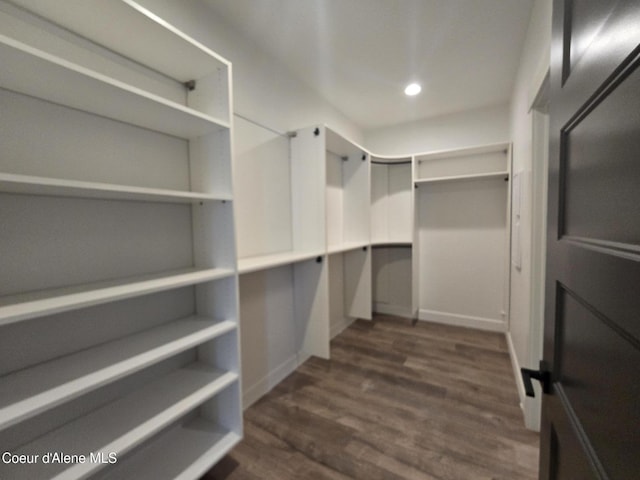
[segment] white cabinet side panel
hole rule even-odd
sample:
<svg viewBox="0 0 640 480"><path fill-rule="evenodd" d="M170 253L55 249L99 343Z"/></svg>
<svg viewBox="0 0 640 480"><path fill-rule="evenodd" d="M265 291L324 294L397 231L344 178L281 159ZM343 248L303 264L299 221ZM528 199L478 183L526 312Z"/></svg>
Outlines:
<svg viewBox="0 0 640 480"><path fill-rule="evenodd" d="M344 161L339 157L331 153L327 152L326 157L326 213L327 243L329 246L334 245L339 245L346 241L344 231L344 192L342 166Z"/></svg>
<svg viewBox="0 0 640 480"><path fill-rule="evenodd" d="M373 164L371 167L371 238L373 242L378 241L384 241L388 239L387 235L389 230L388 221L388 208L389 204L388 199L389 173L390 167L386 165Z"/></svg>
<svg viewBox="0 0 640 480"><path fill-rule="evenodd" d="M325 249L326 235L326 217L325 190L326 166L324 144L325 129L319 129L318 135L313 134L314 128L298 130L296 137L291 139L291 193L293 249L297 251L321 251Z"/></svg>
<svg viewBox="0 0 640 480"><path fill-rule="evenodd" d="M329 309L329 327L332 334L339 332L347 325L352 321L348 316L345 307L346 303L345 298L346 291L345 287L344 264L344 254L333 254L328 257L328 279Z"/></svg>
<svg viewBox="0 0 640 480"><path fill-rule="evenodd" d="M296 332L297 341L302 358L312 355L327 359L330 355L329 346L330 337L329 306L330 284L328 258L324 257L320 264L314 260L298 263L293 266L294 277L294 293Z"/></svg>
<svg viewBox="0 0 640 480"><path fill-rule="evenodd" d="M398 165L389 167L388 188L388 240L393 241L411 242L412 238L413 224L412 215L412 198L411 165Z"/></svg>
<svg viewBox="0 0 640 480"><path fill-rule="evenodd" d="M366 252L360 249L347 252L343 254L344 258L344 290L345 312L348 317L354 318L371 319L372 292L371 267L371 249L367 247Z"/></svg>
<svg viewBox="0 0 640 480"><path fill-rule="evenodd" d="M353 242L370 242L370 181L368 156L362 153L357 154L349 156L349 160L342 163L343 175L343 241L348 243Z"/></svg>
<svg viewBox="0 0 640 480"><path fill-rule="evenodd" d="M419 223L420 263L420 309L439 314L487 319L491 321L503 322L502 313L505 307L504 288L504 264L508 249L505 244L507 184L502 179L458 182L444 185L420 186L418 196L420 216Z"/></svg>
<svg viewBox="0 0 640 480"><path fill-rule="evenodd" d="M288 139L237 117L235 124L235 156L234 161L235 203L238 237L238 252L240 257L246 257L290 250L292 246L291 208L292 204L290 185L291 176Z"/></svg>

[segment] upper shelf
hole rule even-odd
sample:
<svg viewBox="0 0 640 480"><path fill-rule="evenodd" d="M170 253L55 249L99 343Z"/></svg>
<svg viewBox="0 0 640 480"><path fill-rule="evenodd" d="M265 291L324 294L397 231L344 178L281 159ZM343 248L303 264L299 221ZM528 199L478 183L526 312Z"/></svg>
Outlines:
<svg viewBox="0 0 640 480"><path fill-rule="evenodd" d="M229 62L197 41L186 35L174 26L142 6L133 0L66 0L62 9L58 0L12 0L12 2L73 32L109 49L161 73L182 83L202 78L218 68L228 66ZM135 36L135 41L131 41L131 35L119 35L118 32L145 32ZM95 15L98 10L101 15Z"/></svg>
<svg viewBox="0 0 640 480"><path fill-rule="evenodd" d="M490 172L486 173L474 174L461 175L441 177L430 178L424 179L417 179L414 183L418 185L433 183L441 183L468 180L482 179L503 178L508 179L509 172L505 170L505 171Z"/></svg>
<svg viewBox="0 0 640 480"><path fill-rule="evenodd" d="M325 127L326 139L326 150L340 157L357 157L361 158L364 154L368 159L369 152L356 143L344 137L328 127Z"/></svg>
<svg viewBox="0 0 640 480"><path fill-rule="evenodd" d="M0 72L0 87L6 89L101 116L186 139L197 137L213 132L229 128L229 123L221 119L215 118L125 83L93 71L4 36L0 34L0 57L2 61Z"/></svg>
<svg viewBox="0 0 640 480"><path fill-rule="evenodd" d="M0 173L0 192L49 196L95 198L101 199L141 201L176 203L190 203L206 201L231 201L232 197L228 195L218 195L195 192L130 186L42 177L4 173Z"/></svg>

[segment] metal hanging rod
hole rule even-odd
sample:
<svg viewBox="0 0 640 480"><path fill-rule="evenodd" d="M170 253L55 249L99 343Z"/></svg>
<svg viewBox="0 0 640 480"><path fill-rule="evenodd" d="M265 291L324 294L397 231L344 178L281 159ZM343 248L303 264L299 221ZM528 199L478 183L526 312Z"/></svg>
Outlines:
<svg viewBox="0 0 640 480"><path fill-rule="evenodd" d="M261 123L250 118L237 112L234 112L234 116L242 119L257 126L267 130L282 137L289 138L296 135L291 135L291 132L281 132Z"/></svg>
<svg viewBox="0 0 640 480"><path fill-rule="evenodd" d="M376 161L371 160L373 161L371 161L372 164L389 165L404 165L413 163L410 160L406 161L396 162Z"/></svg>

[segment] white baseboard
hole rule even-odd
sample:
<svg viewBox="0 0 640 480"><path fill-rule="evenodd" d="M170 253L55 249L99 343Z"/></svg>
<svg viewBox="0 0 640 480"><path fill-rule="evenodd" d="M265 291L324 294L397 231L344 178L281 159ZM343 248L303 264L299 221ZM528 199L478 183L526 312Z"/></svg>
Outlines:
<svg viewBox="0 0 640 480"><path fill-rule="evenodd" d="M498 320L487 318L462 315L424 309L419 309L419 320L428 321L450 325L466 327L490 331L503 332L507 332L507 323L503 320Z"/></svg>
<svg viewBox="0 0 640 480"><path fill-rule="evenodd" d="M385 303L375 302L372 307L373 312L387 315L391 315L406 318L413 318L413 314L411 306L397 305Z"/></svg>
<svg viewBox="0 0 640 480"><path fill-rule="evenodd" d="M283 363L273 369L269 373L252 385L243 389L243 409L246 409L267 393L297 368L303 361L299 360L299 355L293 355Z"/></svg>
<svg viewBox="0 0 640 480"><path fill-rule="evenodd" d="M330 331L330 338L332 339L338 335L352 324L356 320L352 318L345 317L343 320L331 326Z"/></svg>

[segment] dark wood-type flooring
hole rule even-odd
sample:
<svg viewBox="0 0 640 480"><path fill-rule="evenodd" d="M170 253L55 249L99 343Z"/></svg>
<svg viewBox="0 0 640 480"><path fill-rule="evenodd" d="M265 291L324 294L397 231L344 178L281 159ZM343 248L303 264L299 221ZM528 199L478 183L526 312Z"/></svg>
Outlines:
<svg viewBox="0 0 640 480"><path fill-rule="evenodd" d="M525 429L504 335L420 322L414 326L407 320L386 316L376 316L373 322L358 321L331 341L331 361L312 357L267 395L245 411L245 439L203 478L209 480L365 479L512 480L537 480L538 435Z"/></svg>

